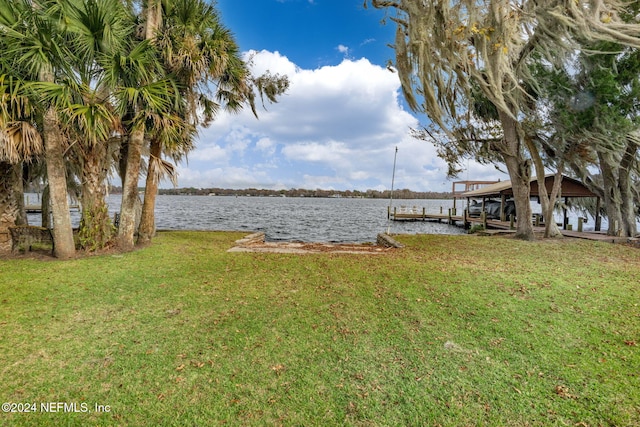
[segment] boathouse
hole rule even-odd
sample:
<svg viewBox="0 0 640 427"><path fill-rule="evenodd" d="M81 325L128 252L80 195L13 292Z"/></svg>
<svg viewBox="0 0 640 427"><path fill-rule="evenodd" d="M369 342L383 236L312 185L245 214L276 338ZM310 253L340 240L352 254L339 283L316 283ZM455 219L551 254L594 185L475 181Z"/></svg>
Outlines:
<svg viewBox="0 0 640 427"><path fill-rule="evenodd" d="M499 199L501 203L501 221L505 221L509 219L504 218L504 207L507 201L513 197L512 181L508 180L485 185L481 188L461 193L459 196L467 199L467 205L473 200L482 200L483 206L486 200ZM567 206L570 198L597 198L596 207L595 230L600 232L600 198L590 190L581 182L573 178L563 175L560 197L564 198L565 204L563 211L563 228L566 229L568 223ZM530 182L530 198L539 200L539 188L537 178L533 178ZM546 175L544 184L548 193L551 193L554 180L554 174Z"/></svg>

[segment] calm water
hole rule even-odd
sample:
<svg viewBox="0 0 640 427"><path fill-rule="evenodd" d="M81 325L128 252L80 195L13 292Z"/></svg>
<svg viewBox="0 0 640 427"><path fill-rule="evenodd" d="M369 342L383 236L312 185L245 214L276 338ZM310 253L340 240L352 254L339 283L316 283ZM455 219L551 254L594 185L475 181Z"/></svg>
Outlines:
<svg viewBox="0 0 640 427"><path fill-rule="evenodd" d="M388 231L403 234L464 234L464 230L459 227L437 222L393 222L387 220L387 209L390 200L377 199L315 198L247 197L202 196L158 196L156 208L157 229L182 230L211 230L265 232L267 241L344 242L374 242L378 233ZM430 213L437 213L442 208L444 213L453 206L453 200L393 200L394 208L402 206L424 208ZM121 195L111 195L108 199L110 216L119 211ZM40 215L29 215L29 224L40 225ZM72 211L72 220L75 228L79 223L79 212ZM577 225L577 214L570 214L569 218L575 229ZM585 226L585 230L593 229L594 222L592 217ZM532 203L533 212L540 212L540 205ZM30 195L31 203L38 203L37 196ZM561 214L556 214L556 221L561 221ZM457 205L461 209L463 202L458 200ZM601 226L606 230L606 220Z"/></svg>
<svg viewBox="0 0 640 427"><path fill-rule="evenodd" d="M388 199L311 198L198 196L158 196L156 208L156 224L158 229L180 230L187 229L191 230L258 231L264 231L268 241L343 242L374 242L378 233L385 232L389 226L392 233L421 234L460 234L465 232L461 228L445 224L428 222L388 222L387 215ZM454 203L450 200L393 200L393 206L412 206L425 207L428 212L438 212L441 205L445 212ZM108 199L110 216L119 211L120 195L111 195ZM39 215L29 215L29 223L36 225L40 223ZM79 212L72 211L72 220L75 227L79 224ZM35 203L36 197L31 195L31 202Z"/></svg>
<svg viewBox="0 0 640 427"><path fill-rule="evenodd" d="M268 241L288 241L297 240L311 242L370 242L375 241L377 234L386 231L390 225L392 233L458 234L465 232L458 227L428 222L394 222L390 224L387 218L388 200L371 199L321 198L243 197L203 196L160 196L156 207L157 229L229 230L264 231ZM423 206L437 212L442 205L445 210L452 205L452 201L444 200L417 200L403 201L394 201L394 205Z"/></svg>

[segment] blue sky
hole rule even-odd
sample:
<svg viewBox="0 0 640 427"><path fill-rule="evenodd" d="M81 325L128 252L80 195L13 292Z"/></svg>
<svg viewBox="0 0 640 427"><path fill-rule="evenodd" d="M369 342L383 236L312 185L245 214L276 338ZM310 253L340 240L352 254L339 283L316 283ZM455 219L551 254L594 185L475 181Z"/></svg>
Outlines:
<svg viewBox="0 0 640 427"><path fill-rule="evenodd" d="M430 143L411 138L409 130L428 120L410 112L404 104L397 75L385 67L395 54L388 45L393 41L395 26L390 20L384 26L385 11L363 8L363 0L217 0L217 6L223 23L234 33L245 58L251 61L253 73L258 75L266 71L287 75L291 83L290 89L278 102L259 109L259 120L248 111L234 115L220 114L212 125L200 132L196 149L178 166L180 187L262 188L279 189L297 188L347 190L390 189L395 148L398 147L395 189L406 188L418 191L450 191L451 184L446 177L446 166ZM491 167L471 164L460 179L505 179Z"/></svg>
<svg viewBox="0 0 640 427"><path fill-rule="evenodd" d="M336 65L346 58L368 58L372 63L383 64L395 54L386 44L393 41L395 27L392 23L382 26L381 21L385 16L384 12L370 7L365 9L361 0L218 0L217 4L224 23L235 33L236 38L242 49L278 51L301 68L312 69L327 65Z"/></svg>

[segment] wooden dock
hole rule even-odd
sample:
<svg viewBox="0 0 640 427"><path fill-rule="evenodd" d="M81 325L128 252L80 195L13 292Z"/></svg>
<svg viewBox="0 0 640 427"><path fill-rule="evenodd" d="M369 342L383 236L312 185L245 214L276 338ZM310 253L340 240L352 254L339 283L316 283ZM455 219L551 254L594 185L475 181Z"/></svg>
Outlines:
<svg viewBox="0 0 640 427"><path fill-rule="evenodd" d="M388 208L388 219L395 221L420 221L443 222L468 229L476 225L480 225L484 227L483 234L506 234L515 233L516 225L515 220L503 221L496 219L488 219L483 216L479 217L473 217L468 215L466 209L463 210L461 215L456 209L446 209L446 213L442 207L438 213L427 212L426 208L400 206L400 208ZM578 238L613 243L626 243L638 241L634 238L611 236L601 231L586 231L582 230L582 221L579 219L578 230L571 230L565 229L561 231L564 237ZM544 233L544 224L539 223L539 216L534 216L532 220L534 224L534 231L537 233Z"/></svg>
<svg viewBox="0 0 640 427"><path fill-rule="evenodd" d="M455 209L449 209L445 213L441 207L439 213L426 212L426 208L420 208L415 206L409 207L401 206L400 208L394 207L392 211L391 208L388 208L388 218L395 221L437 221L439 222L446 221L451 224L461 223L464 222L464 217L457 214Z"/></svg>
<svg viewBox="0 0 640 427"><path fill-rule="evenodd" d="M26 213L31 214L37 214L42 212L42 207L41 205L37 205L29 204L30 205L25 205L25 207ZM69 207L70 211L71 211L75 210L79 212L80 210L79 205L77 204L70 204Z"/></svg>

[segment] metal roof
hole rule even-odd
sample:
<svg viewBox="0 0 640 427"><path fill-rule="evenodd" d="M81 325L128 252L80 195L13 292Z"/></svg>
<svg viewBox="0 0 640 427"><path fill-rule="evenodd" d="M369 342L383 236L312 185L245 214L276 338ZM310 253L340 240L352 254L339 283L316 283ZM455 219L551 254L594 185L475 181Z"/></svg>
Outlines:
<svg viewBox="0 0 640 427"><path fill-rule="evenodd" d="M476 197L498 197L503 195L508 196L513 196L511 181L508 180L485 186L479 189L467 192L461 194L461 197L473 198ZM562 197L598 197L594 193L589 190L583 183L573 178L563 175L561 194ZM551 174L545 176L545 186L548 192L551 192L555 175ZM538 188L537 177L530 180L531 187L530 196L538 196Z"/></svg>

